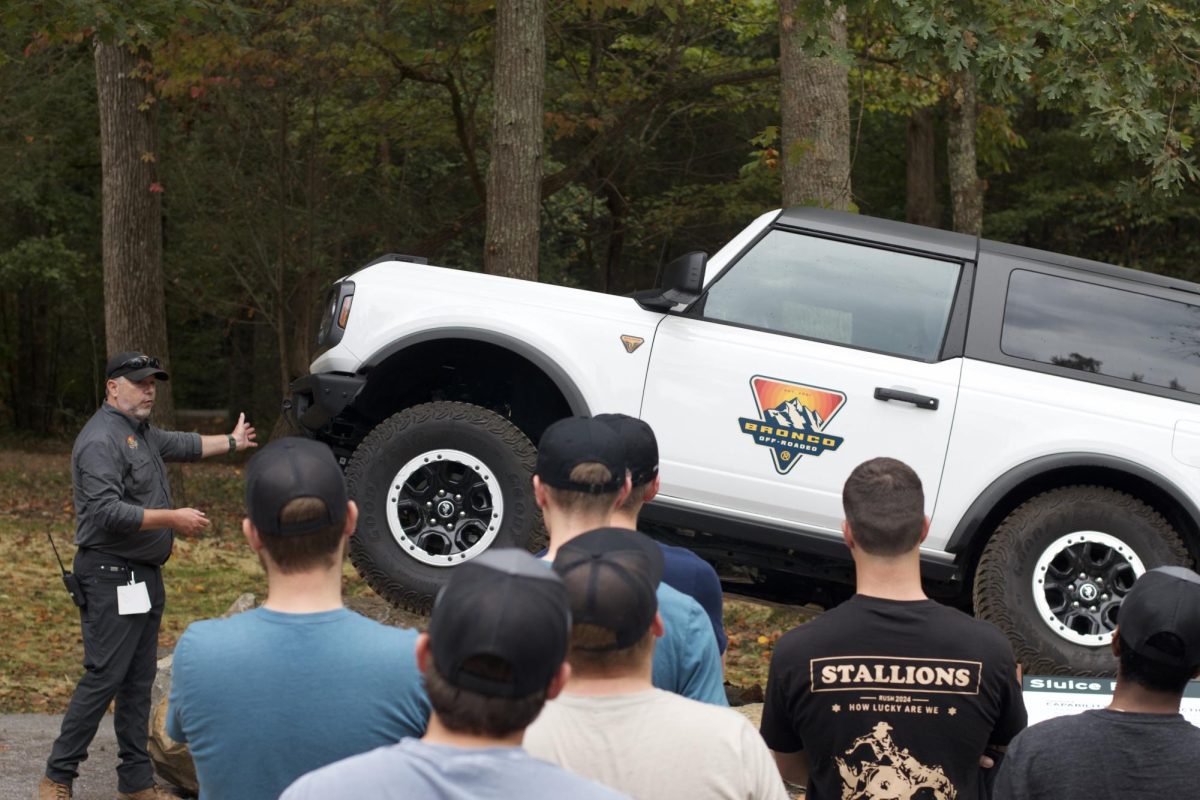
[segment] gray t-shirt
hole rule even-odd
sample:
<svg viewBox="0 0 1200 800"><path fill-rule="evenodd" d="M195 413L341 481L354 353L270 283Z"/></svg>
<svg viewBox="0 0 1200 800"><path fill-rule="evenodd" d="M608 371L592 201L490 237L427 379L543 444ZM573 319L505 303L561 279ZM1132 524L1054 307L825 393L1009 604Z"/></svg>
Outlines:
<svg viewBox="0 0 1200 800"><path fill-rule="evenodd" d="M627 797L599 784L573 775L549 763L534 758L518 747L468 748L431 744L415 739L405 739L398 744L381 748L340 761L305 775L290 786L279 800L358 800L365 798L380 800L507 800L514 798L525 800L620 800Z"/></svg>
<svg viewBox="0 0 1200 800"><path fill-rule="evenodd" d="M1047 720L1020 733L1013 740L1002 763L993 788L993 800L1124 800L1135 797L1176 798L1195 796L1200 784L1200 730L1178 714L1129 713L1103 709Z"/></svg>

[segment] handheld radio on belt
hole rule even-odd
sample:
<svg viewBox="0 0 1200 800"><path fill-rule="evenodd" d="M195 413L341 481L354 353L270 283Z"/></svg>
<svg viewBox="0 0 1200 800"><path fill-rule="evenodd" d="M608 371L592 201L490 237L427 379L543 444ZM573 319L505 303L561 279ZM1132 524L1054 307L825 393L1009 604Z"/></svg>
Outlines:
<svg viewBox="0 0 1200 800"><path fill-rule="evenodd" d="M66 570L52 537L48 530L47 535L61 569L63 582L68 592L76 606L83 608L86 602L80 586L78 578L73 573Z"/></svg>

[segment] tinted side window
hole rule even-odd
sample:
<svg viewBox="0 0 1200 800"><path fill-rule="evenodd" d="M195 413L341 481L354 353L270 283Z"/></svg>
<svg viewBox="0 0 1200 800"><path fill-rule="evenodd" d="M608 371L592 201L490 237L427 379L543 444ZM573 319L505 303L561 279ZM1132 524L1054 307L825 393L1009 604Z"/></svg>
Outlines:
<svg viewBox="0 0 1200 800"><path fill-rule="evenodd" d="M929 361L937 359L962 265L955 263L776 230L764 237L708 289L701 311L706 318Z"/></svg>
<svg viewBox="0 0 1200 800"><path fill-rule="evenodd" d="M1000 347L1007 355L1097 374L1186 391L1200 391L1200 306L1090 283L1016 269L1010 276Z"/></svg>

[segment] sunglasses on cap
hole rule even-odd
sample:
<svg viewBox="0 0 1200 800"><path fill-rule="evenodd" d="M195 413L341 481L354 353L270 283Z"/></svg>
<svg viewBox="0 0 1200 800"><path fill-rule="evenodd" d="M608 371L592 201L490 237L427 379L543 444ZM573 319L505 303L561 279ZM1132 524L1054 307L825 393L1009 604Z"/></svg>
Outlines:
<svg viewBox="0 0 1200 800"><path fill-rule="evenodd" d="M127 360L118 366L117 369L125 369L136 370L148 367L156 369L160 369L162 365L159 358L142 355Z"/></svg>

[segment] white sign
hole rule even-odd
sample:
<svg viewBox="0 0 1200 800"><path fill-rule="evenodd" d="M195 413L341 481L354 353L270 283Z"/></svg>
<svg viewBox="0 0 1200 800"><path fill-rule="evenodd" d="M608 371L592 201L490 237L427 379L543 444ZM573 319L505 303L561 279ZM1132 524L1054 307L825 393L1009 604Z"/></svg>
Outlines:
<svg viewBox="0 0 1200 800"><path fill-rule="evenodd" d="M1058 716L1081 713L1086 710L1106 707L1111 701L1116 682L1115 678L1086 678L1059 676L1025 676L1023 680L1023 695L1030 725ZM1192 681L1187 686L1181 706L1181 714L1194 725L1200 726L1200 681Z"/></svg>

